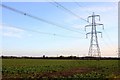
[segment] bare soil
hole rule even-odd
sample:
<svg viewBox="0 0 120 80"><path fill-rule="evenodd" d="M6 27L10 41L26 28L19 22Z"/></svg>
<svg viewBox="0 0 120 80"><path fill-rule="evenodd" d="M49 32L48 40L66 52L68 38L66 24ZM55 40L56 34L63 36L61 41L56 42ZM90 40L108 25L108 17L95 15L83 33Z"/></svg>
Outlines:
<svg viewBox="0 0 120 80"><path fill-rule="evenodd" d="M80 73L84 74L82 73L87 73L92 71L96 69L88 68L72 68L74 69L64 70L66 71L53 72L49 73L51 72L44 73L38 77L42 77L40 78L44 77L48 77L50 78L57 77L62 77L60 76L65 77L71 76L77 74L82 74Z"/></svg>
<svg viewBox="0 0 120 80"><path fill-rule="evenodd" d="M23 74L9 75L3 75L2 80L18 80L23 78L53 78L66 77L72 76L76 74L84 74L90 72L97 69L92 68L83 68L79 67L81 68L75 68L62 71L57 71L49 72L37 73ZM23 76L24 74L24 77Z"/></svg>

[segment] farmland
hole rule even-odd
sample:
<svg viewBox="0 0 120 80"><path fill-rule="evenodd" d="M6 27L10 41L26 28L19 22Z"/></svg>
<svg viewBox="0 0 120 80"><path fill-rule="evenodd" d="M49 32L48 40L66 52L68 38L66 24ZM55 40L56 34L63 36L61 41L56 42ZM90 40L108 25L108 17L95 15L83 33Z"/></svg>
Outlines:
<svg viewBox="0 0 120 80"><path fill-rule="evenodd" d="M118 64L118 60L98 60L70 60L50 59L2 59L2 71L3 79L10 78L120 78L120 75L118 70L119 68Z"/></svg>

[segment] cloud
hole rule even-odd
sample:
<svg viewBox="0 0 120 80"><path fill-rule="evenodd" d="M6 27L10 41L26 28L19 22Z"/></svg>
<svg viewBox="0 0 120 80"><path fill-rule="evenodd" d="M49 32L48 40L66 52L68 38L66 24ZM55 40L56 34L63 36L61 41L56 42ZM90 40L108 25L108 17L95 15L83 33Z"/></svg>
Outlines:
<svg viewBox="0 0 120 80"><path fill-rule="evenodd" d="M23 38L25 36L26 32L25 30L18 28L7 25L0 25L0 30L2 30L2 36L9 37L19 38ZM29 35L28 34L28 36L29 36Z"/></svg>

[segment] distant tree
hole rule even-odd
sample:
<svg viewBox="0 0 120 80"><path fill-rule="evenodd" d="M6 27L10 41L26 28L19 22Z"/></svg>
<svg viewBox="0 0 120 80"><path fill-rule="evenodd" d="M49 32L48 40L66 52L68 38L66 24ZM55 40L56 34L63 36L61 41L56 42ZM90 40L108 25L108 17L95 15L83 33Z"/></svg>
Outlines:
<svg viewBox="0 0 120 80"><path fill-rule="evenodd" d="M45 55L43 55L43 58L45 58Z"/></svg>
<svg viewBox="0 0 120 80"><path fill-rule="evenodd" d="M61 55L60 58L61 58L65 57Z"/></svg>

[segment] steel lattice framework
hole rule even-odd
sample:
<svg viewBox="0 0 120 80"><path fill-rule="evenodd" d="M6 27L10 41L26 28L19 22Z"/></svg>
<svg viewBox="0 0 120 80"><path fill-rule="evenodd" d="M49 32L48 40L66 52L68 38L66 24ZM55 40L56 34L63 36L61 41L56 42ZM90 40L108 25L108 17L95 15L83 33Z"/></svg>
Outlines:
<svg viewBox="0 0 120 80"><path fill-rule="evenodd" d="M96 23L96 18L98 18L100 22L100 15L95 15L93 11L93 13L90 17L89 15L87 19L88 20L90 24L85 26L85 32L87 27L91 27L91 32L88 32L86 35L86 39L88 36L88 34L91 34L90 46L89 49L88 56L95 57L101 57L100 47L99 46L98 42L98 38L97 34L100 33L102 38L102 32L96 30L96 27L99 26L103 26L103 30L104 29L104 25L99 23Z"/></svg>

